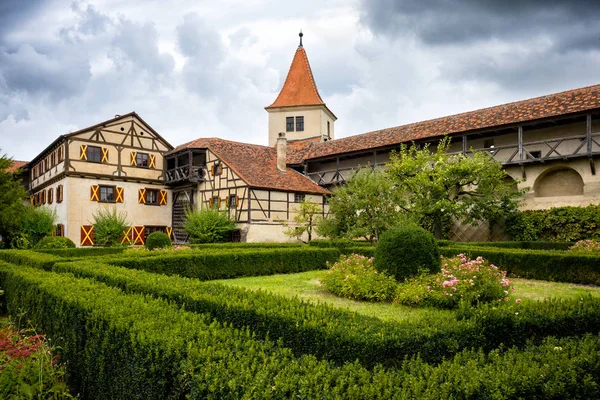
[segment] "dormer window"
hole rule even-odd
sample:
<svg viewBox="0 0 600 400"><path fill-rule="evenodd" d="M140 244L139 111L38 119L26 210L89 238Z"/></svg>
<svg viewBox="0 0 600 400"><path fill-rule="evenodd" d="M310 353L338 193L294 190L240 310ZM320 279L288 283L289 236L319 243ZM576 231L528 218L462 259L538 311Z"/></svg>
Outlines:
<svg viewBox="0 0 600 400"><path fill-rule="evenodd" d="M304 117L302 116L297 116L296 119L296 131L299 132L304 131Z"/></svg>
<svg viewBox="0 0 600 400"><path fill-rule="evenodd" d="M286 131L289 132L293 132L294 130L294 117L286 117Z"/></svg>

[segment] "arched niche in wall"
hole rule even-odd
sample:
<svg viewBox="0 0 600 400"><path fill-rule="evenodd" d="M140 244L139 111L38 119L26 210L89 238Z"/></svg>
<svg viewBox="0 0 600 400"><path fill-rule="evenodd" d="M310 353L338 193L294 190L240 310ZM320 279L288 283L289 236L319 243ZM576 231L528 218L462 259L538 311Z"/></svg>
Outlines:
<svg viewBox="0 0 600 400"><path fill-rule="evenodd" d="M584 185L582 177L578 172L571 168L562 166L551 168L543 172L536 180L534 184L534 189L535 197L550 197L583 195L584 191Z"/></svg>
<svg viewBox="0 0 600 400"><path fill-rule="evenodd" d="M515 192L518 191L518 186L517 182L512 176L508 175L507 174L504 178L504 182L511 187L511 192Z"/></svg>

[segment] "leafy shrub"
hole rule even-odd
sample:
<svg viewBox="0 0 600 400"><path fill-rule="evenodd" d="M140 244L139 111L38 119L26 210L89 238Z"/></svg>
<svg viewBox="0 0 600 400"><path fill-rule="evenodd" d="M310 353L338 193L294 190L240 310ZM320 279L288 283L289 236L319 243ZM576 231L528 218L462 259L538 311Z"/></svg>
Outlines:
<svg viewBox="0 0 600 400"><path fill-rule="evenodd" d="M193 210L186 210L186 219L184 223L184 229L190 236L191 243L209 243L222 242L226 240L229 234L235 227L235 222L231 220L226 212L222 212L216 209Z"/></svg>
<svg viewBox="0 0 600 400"><path fill-rule="evenodd" d="M348 256L342 255L339 261L333 264L329 270L327 276L321 281L326 289L332 293L339 296L357 300L376 301L386 301L392 298L396 288L397 284L394 278L376 270L373 265L373 259L357 254L353 254Z"/></svg>
<svg viewBox="0 0 600 400"><path fill-rule="evenodd" d="M171 242L170 238L167 234L163 232L158 231L156 232L152 232L146 239L145 247L149 250L160 249L171 247Z"/></svg>
<svg viewBox="0 0 600 400"><path fill-rule="evenodd" d="M70 239L66 237L56 236L45 236L35 247L35 249L59 249L72 248L76 248L75 243Z"/></svg>
<svg viewBox="0 0 600 400"><path fill-rule="evenodd" d="M447 257L452 257L458 253L462 253L474 256L481 256L490 262L501 267L508 272L508 276L551 281L600 285L600 257L592 253L583 253L560 251L550 251L515 249L507 249L487 247L473 247L456 245L440 248L440 252Z"/></svg>
<svg viewBox="0 0 600 400"><path fill-rule="evenodd" d="M545 210L529 210L516 213L507 220L506 227L506 231L514 240L521 241L551 241L574 242L586 239L600 239L600 205L595 204L584 207L557 207Z"/></svg>
<svg viewBox="0 0 600 400"><path fill-rule="evenodd" d="M375 267L381 272L385 271L393 276L400 282L407 278L418 274L422 269L434 273L440 271L441 262L438 250L437 244L432 234L419 227L409 225L384 232L376 246L374 260Z"/></svg>
<svg viewBox="0 0 600 400"><path fill-rule="evenodd" d="M587 239L589 240L581 240L576 243L569 249L574 252L589 253L595 253L600 255L600 240Z"/></svg>
<svg viewBox="0 0 600 400"><path fill-rule="evenodd" d="M22 222L22 231L26 236L31 246L34 246L43 238L50 235L54 231L57 219L56 212L52 209L43 206L41 207L26 207Z"/></svg>
<svg viewBox="0 0 600 400"><path fill-rule="evenodd" d="M11 236L10 247L13 249L21 249L21 250L29 248L31 244L26 234L21 232L18 232Z"/></svg>
<svg viewBox="0 0 600 400"><path fill-rule="evenodd" d="M71 398L64 380L65 376L65 370L57 364L59 356L53 355L44 335L37 334L33 329L16 330L12 325L0 330L0 397L5 399L12 398L54 398L59 399Z"/></svg>
<svg viewBox="0 0 600 400"><path fill-rule="evenodd" d="M462 254L442 261L443 265L440 274L423 274L398 286L395 302L405 305L418 306L423 305L444 308L456 308L461 301L472 305L480 303L508 301L513 288L504 271L480 257L473 261Z"/></svg>
<svg viewBox="0 0 600 400"><path fill-rule="evenodd" d="M94 220L94 236L95 244L101 246L108 247L121 246L121 238L124 232L130 224L127 220L127 213L123 211L118 213L115 206L110 212L108 209L100 208L98 210L93 216Z"/></svg>

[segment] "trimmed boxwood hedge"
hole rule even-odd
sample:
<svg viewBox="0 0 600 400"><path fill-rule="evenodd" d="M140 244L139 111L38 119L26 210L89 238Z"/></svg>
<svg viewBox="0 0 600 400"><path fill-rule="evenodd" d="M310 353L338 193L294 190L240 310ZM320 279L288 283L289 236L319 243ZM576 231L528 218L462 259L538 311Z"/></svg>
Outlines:
<svg viewBox="0 0 600 400"><path fill-rule="evenodd" d="M517 241L495 242L455 242L444 240L438 241L438 246L454 246L463 247L467 246L472 247L512 248L517 249L547 250L568 250L575 243L569 242L545 242L541 241L537 242L533 241Z"/></svg>
<svg viewBox="0 0 600 400"><path fill-rule="evenodd" d="M98 257L108 255L114 255L123 253L127 247L91 247L87 248L61 249L35 249L35 252L55 255L61 257L66 257L70 258L79 257Z"/></svg>
<svg viewBox="0 0 600 400"><path fill-rule="evenodd" d="M219 321L240 328L248 326L260 338L278 339L297 354L310 354L339 363L360 361L362 365L371 367L378 363L390 366L399 366L404 358L419 353L422 359L429 362L438 362L465 348L480 347L491 350L501 345L524 345L528 339L539 339L546 336L567 336L600 331L600 299L586 297L580 300L553 300L520 305L516 315L513 307L489 307L474 311L462 311L459 323L450 315L445 319L425 320L420 323L401 323L387 322L334 308L326 305L316 305L263 292L253 292L238 288L174 276L162 276L146 272L93 263L56 263L54 270L101 281L129 293L141 293L163 298L181 305L188 311L207 314Z"/></svg>
<svg viewBox="0 0 600 400"><path fill-rule="evenodd" d="M294 273L327 268L326 261L333 262L341 255L338 249L290 248L272 249L205 252L186 252L160 255L151 257L105 258L104 261L110 264L115 265L169 275L176 274L182 276L204 280L234 278L244 276L257 276L284 273Z"/></svg>
<svg viewBox="0 0 600 400"><path fill-rule="evenodd" d="M467 254L473 257L481 256L502 269L507 271L510 276L531 279L562 282L600 285L600 257L592 255L559 251L526 250L518 249L499 249L487 247L455 246L440 247L440 253L448 258L461 253Z"/></svg>
<svg viewBox="0 0 600 400"><path fill-rule="evenodd" d="M182 311L178 306L142 295L124 294L117 289L66 274L56 274L26 267L14 267L0 262L0 285L6 289L6 298L11 312L26 310L31 321L61 346L72 386L83 398L205 399L235 399L239 398L272 399L305 399L326 398L370 399L511 398L598 398L600 394L600 338L596 336L561 340L549 339L540 346L529 345L522 350L516 348L484 354L480 351L466 350L434 367L418 359L406 360L400 369L366 369L357 363L348 363L340 368L306 355L295 359L289 350L275 346L271 341L258 341L247 331L234 329L209 320L208 316Z"/></svg>

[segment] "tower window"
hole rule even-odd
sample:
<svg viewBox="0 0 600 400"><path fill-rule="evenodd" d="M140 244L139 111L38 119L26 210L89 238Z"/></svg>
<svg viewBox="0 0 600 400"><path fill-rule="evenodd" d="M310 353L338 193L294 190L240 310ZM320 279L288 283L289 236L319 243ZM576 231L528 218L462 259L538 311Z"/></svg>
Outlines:
<svg viewBox="0 0 600 400"><path fill-rule="evenodd" d="M297 116L296 119L296 131L304 131L304 117L302 116Z"/></svg>
<svg viewBox="0 0 600 400"><path fill-rule="evenodd" d="M327 139L330 139L331 138L330 129L330 121L327 121Z"/></svg>
<svg viewBox="0 0 600 400"><path fill-rule="evenodd" d="M286 131L289 132L293 132L294 130L294 117L286 117Z"/></svg>

